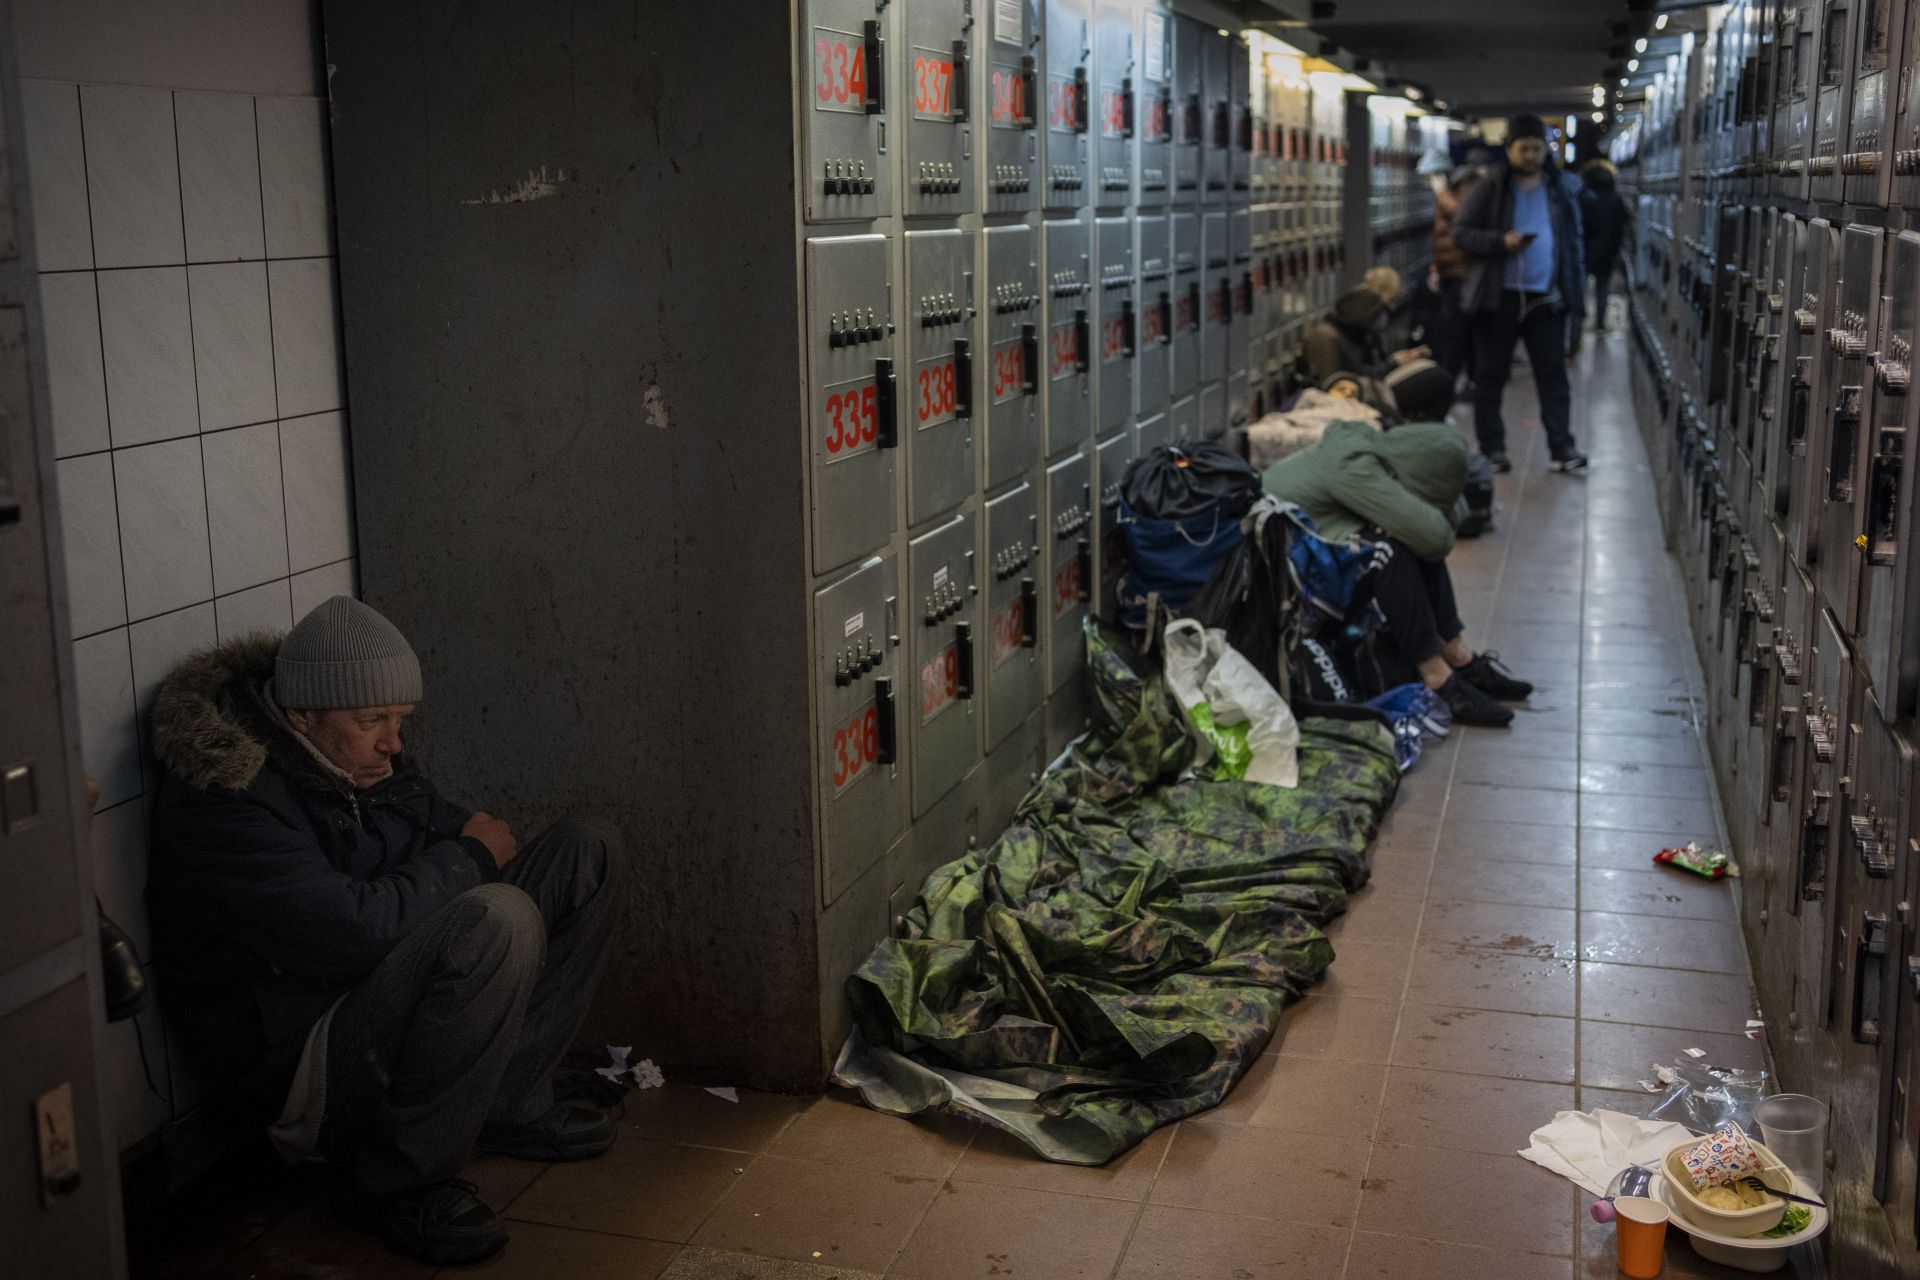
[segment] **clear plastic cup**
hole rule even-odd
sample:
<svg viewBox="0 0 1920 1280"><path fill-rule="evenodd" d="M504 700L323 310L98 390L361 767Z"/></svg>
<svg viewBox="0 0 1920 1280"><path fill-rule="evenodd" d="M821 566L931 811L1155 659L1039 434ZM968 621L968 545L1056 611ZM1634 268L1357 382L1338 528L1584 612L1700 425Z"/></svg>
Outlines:
<svg viewBox="0 0 1920 1280"><path fill-rule="evenodd" d="M1761 1130L1764 1143L1789 1169L1815 1187L1824 1183L1828 1119L1828 1105L1817 1098L1802 1094L1782 1093L1765 1098L1756 1105L1753 1116Z"/></svg>

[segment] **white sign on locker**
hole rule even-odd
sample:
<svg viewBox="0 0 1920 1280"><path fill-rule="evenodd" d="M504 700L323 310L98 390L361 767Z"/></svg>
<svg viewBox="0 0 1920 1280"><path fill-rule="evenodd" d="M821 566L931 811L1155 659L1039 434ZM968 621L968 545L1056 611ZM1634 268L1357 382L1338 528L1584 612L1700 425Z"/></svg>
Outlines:
<svg viewBox="0 0 1920 1280"><path fill-rule="evenodd" d="M1166 14L1156 11L1149 11L1144 15L1143 40L1144 68L1145 78L1152 80L1161 80L1165 78L1166 24Z"/></svg>
<svg viewBox="0 0 1920 1280"><path fill-rule="evenodd" d="M994 0L994 38L1002 43L1018 46L1022 40L1022 0Z"/></svg>

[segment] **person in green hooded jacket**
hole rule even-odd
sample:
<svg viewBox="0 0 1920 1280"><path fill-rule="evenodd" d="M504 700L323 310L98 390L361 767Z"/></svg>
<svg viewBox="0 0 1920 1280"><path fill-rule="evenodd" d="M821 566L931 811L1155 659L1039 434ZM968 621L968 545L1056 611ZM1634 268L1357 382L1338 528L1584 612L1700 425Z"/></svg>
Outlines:
<svg viewBox="0 0 1920 1280"><path fill-rule="evenodd" d="M1334 422L1314 447L1275 463L1263 476L1265 492L1303 508L1327 539L1383 541L1392 549L1385 565L1370 576L1370 594L1386 619L1380 661L1389 686L1418 679L1442 696L1457 722L1501 727L1511 722L1513 712L1499 703L1526 699L1533 687L1508 673L1491 652L1475 653L1466 642L1445 560L1454 543L1453 512L1466 484L1467 445L1456 429L1445 423L1415 423L1382 432L1360 422Z"/></svg>

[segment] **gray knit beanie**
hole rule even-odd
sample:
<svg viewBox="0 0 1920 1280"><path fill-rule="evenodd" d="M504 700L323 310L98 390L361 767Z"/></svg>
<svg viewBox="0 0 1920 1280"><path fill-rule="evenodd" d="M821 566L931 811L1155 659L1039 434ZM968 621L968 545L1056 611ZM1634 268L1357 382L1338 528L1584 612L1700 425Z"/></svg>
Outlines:
<svg viewBox="0 0 1920 1280"><path fill-rule="evenodd" d="M348 596L334 596L312 609L285 638L276 659L273 698L283 708L303 710L348 709L415 703L422 699L423 682L417 655L396 627L376 610Z"/></svg>

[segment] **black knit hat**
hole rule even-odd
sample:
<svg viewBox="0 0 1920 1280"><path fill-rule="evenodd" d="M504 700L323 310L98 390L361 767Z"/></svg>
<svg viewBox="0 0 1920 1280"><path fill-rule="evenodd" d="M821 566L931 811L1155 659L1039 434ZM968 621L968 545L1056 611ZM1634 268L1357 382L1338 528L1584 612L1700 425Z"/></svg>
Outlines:
<svg viewBox="0 0 1920 1280"><path fill-rule="evenodd" d="M1546 130L1544 122L1536 115L1528 113L1511 117L1508 122L1508 142L1527 138L1546 139Z"/></svg>

